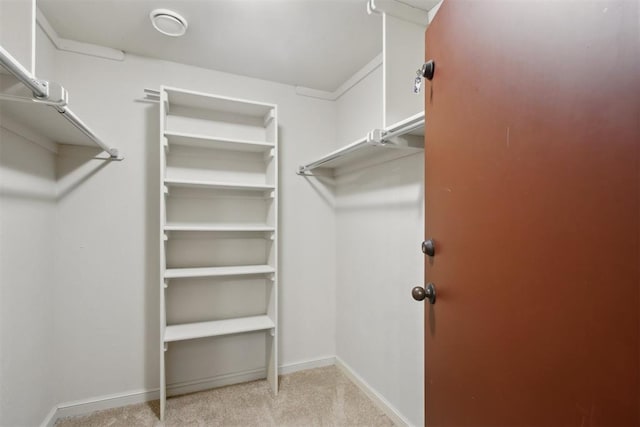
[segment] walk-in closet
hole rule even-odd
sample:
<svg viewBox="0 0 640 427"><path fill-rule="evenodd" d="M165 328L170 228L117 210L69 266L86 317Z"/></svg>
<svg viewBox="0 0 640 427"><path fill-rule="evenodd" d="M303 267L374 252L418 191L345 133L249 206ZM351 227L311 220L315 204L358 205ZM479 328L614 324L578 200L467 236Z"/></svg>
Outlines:
<svg viewBox="0 0 640 427"><path fill-rule="evenodd" d="M624 426L640 424L640 126L640 8L635 1L311 0L0 0L0 426L334 426L583 425Z"/></svg>

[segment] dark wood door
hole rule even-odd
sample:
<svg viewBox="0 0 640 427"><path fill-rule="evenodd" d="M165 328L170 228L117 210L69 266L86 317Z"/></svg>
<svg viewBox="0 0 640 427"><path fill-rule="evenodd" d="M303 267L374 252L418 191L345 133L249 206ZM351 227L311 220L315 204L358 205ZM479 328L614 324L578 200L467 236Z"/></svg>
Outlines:
<svg viewBox="0 0 640 427"><path fill-rule="evenodd" d="M435 77L426 87L426 236L435 239L435 256L425 258L425 278L437 286L436 305L425 304L426 418L427 426L592 426L640 425L639 372L640 109L639 26L638 1L470 1L446 0L426 33L426 56L436 62Z"/></svg>

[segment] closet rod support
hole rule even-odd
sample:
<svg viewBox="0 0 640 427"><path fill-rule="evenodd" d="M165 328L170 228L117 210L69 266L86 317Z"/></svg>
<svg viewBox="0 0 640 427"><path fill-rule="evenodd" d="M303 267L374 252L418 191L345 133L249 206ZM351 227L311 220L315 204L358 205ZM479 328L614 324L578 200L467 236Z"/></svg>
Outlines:
<svg viewBox="0 0 640 427"><path fill-rule="evenodd" d="M36 78L26 69L7 51L0 45L0 65L1 65L27 87L33 93L34 97L47 99L49 95L48 87L46 83L44 83Z"/></svg>
<svg viewBox="0 0 640 427"><path fill-rule="evenodd" d="M32 92L36 102L41 102L52 107L77 129L103 150L109 154L109 160L123 160L117 149L110 147L102 141L67 107L68 97L67 91L60 85L37 79L36 77L23 66L0 45L0 65L3 67Z"/></svg>

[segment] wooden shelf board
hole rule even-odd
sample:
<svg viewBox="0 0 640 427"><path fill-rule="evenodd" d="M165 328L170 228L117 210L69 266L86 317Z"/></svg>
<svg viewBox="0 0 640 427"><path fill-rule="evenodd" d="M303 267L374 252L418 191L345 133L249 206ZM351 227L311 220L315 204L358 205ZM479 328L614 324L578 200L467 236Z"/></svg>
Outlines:
<svg viewBox="0 0 640 427"><path fill-rule="evenodd" d="M165 131L164 135L167 137L169 145L174 145L225 150L233 151L256 152L265 152L275 147L275 144L261 141L254 141L224 138L170 131Z"/></svg>
<svg viewBox="0 0 640 427"><path fill-rule="evenodd" d="M225 189L249 191L267 191L276 189L273 185L245 184L237 183L230 183L209 181L182 179L169 178L164 180L165 185L172 187L193 188L212 188Z"/></svg>
<svg viewBox="0 0 640 427"><path fill-rule="evenodd" d="M250 265L246 266L214 267L186 268L168 268L165 272L165 279L185 278L204 277L244 276L253 275L257 275L275 273L275 269L268 265Z"/></svg>
<svg viewBox="0 0 640 427"><path fill-rule="evenodd" d="M242 223L186 223L183 222L179 223L167 223L164 228L165 231L216 231L261 232L271 232L276 231L274 227L264 224Z"/></svg>
<svg viewBox="0 0 640 427"><path fill-rule="evenodd" d="M266 330L275 328L274 322L265 314L260 316L256 316L213 321L171 325L167 326L165 330L164 342L172 342L184 340L227 335Z"/></svg>

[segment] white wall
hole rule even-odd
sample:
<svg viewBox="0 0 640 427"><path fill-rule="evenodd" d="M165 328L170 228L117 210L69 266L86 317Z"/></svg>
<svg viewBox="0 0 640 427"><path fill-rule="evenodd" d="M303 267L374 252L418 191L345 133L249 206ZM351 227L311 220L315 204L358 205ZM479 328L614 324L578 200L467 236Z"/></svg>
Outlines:
<svg viewBox="0 0 640 427"><path fill-rule="evenodd" d="M424 396L423 343L423 304L415 302L410 295L411 287L422 283L424 255L419 251L424 229L423 202L423 155L420 153L340 176L336 185L337 239L337 279L336 283L337 305L337 357L349 367L386 400L410 425L423 425ZM381 127L382 115L382 72L379 68L338 100L338 133L354 138L375 127Z"/></svg>
<svg viewBox="0 0 640 427"><path fill-rule="evenodd" d="M383 67L380 65L366 77L353 87L346 93L336 100L337 127L336 128L338 147L350 143L363 137L374 128L383 128L383 106L382 99L383 77Z"/></svg>
<svg viewBox="0 0 640 427"><path fill-rule="evenodd" d="M56 260L58 290L55 295L58 359L59 401L158 387L159 334L158 271L158 106L142 102L143 88L158 88L161 84L278 104L280 129L280 251L280 364L285 365L335 354L335 266L333 261L335 224L332 202L307 188L295 174L295 167L312 150L334 139L334 113L332 103L296 96L294 87L128 55L123 63L65 52L58 52L56 78L70 91L72 108L105 140L119 148L127 159L113 164L89 159L83 149L64 150L60 159Z"/></svg>
<svg viewBox="0 0 640 427"><path fill-rule="evenodd" d="M52 299L55 291L53 254L54 248L53 232L55 224L55 159L54 154L5 129L0 127L0 426L37 425L42 421L55 402L52 379L55 355ZM7 123L0 116L0 125Z"/></svg>
<svg viewBox="0 0 640 427"><path fill-rule="evenodd" d="M51 302L56 290L54 275L56 180L56 155L9 129L19 129L14 122L0 114L0 426L38 425L57 402L53 383L55 364L54 306ZM54 53L51 46L44 43L38 53L36 72L45 75L52 71ZM42 42L42 34L38 34L38 42ZM31 53L24 51L25 55L30 58ZM11 18L10 13L3 18ZM13 21L20 22L15 16Z"/></svg>
<svg viewBox="0 0 640 427"><path fill-rule="evenodd" d="M35 58L34 52L35 36L35 18L36 0L2 0L0 3L0 45L13 57L22 64L24 68L33 73L35 70L34 66ZM0 73L5 72L0 66Z"/></svg>

